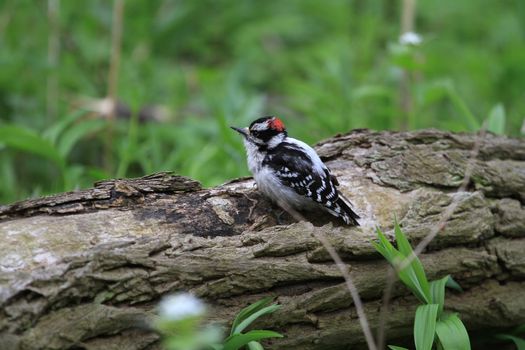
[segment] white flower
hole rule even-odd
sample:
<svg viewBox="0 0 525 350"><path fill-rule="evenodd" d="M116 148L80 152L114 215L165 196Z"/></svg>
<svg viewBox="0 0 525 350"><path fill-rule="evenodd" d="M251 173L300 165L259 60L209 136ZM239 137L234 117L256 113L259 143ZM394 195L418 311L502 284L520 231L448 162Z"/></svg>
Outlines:
<svg viewBox="0 0 525 350"><path fill-rule="evenodd" d="M399 38L399 40L400 44L405 45L417 45L421 44L423 40L422 36L414 32L404 32Z"/></svg>
<svg viewBox="0 0 525 350"><path fill-rule="evenodd" d="M163 319L175 321L191 317L202 316L205 312L205 304L191 294L187 293L180 293L182 294L171 295L163 298L159 305L159 314Z"/></svg>

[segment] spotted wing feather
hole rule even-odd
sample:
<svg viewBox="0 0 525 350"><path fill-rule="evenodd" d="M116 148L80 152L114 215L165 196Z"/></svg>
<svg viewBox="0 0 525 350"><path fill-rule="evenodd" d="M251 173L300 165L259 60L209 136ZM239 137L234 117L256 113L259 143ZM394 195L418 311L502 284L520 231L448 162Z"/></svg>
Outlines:
<svg viewBox="0 0 525 350"><path fill-rule="evenodd" d="M264 165L272 167L280 181L285 185L293 189L296 193L309 198L323 206L334 215L342 218L348 224L359 225L357 221L359 217L350 207L349 202L340 195L336 187L338 183L336 178L332 176L327 168L323 164L323 174L316 171L309 156L297 149L292 145L283 143L277 147L286 149L277 149L273 152L269 153L264 162Z"/></svg>

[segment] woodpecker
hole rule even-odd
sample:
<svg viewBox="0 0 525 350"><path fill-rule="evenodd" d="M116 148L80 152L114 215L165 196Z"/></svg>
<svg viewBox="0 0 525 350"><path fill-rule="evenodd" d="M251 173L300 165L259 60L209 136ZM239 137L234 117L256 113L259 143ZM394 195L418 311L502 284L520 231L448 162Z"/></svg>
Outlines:
<svg viewBox="0 0 525 350"><path fill-rule="evenodd" d="M302 141L289 137L283 122L279 118L272 116L265 116L254 121L246 128L230 127L243 136L244 145L246 149L248 166L255 179L259 190L265 195L275 202L287 205L299 210L310 210L320 208L341 219L348 225L359 225L358 221L359 217L351 208L351 204L336 188L339 183L312 148Z"/></svg>

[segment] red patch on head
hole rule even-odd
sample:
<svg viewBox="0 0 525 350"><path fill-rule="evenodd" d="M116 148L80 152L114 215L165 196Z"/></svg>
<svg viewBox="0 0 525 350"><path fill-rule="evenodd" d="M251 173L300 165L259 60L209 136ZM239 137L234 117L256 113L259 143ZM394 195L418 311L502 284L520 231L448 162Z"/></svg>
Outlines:
<svg viewBox="0 0 525 350"><path fill-rule="evenodd" d="M284 124L279 118L275 117L271 119L270 119L268 123L270 128L277 131L281 132L285 130L285 128Z"/></svg>

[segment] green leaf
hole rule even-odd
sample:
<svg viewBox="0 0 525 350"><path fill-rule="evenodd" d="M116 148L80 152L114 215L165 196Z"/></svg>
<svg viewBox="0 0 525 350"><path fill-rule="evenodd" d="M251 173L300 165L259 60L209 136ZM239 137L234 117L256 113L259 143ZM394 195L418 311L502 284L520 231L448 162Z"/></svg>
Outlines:
<svg viewBox="0 0 525 350"><path fill-rule="evenodd" d="M376 230L379 240L379 242L372 242L372 243L378 252L386 259L388 260L392 265L397 255L396 250L386 237L382 231L377 226Z"/></svg>
<svg viewBox="0 0 525 350"><path fill-rule="evenodd" d="M254 313L258 311L263 308L273 300L273 297L268 296L244 308L238 313L233 322L230 335L233 335L235 330L241 322Z"/></svg>
<svg viewBox="0 0 525 350"><path fill-rule="evenodd" d="M439 304L438 317L442 313L444 305L445 295L445 286L450 276L448 275L441 279L434 281L430 282L431 303L435 304Z"/></svg>
<svg viewBox="0 0 525 350"><path fill-rule="evenodd" d="M408 349L403 347L391 345L388 345L388 347L392 350L410 350Z"/></svg>
<svg viewBox="0 0 525 350"><path fill-rule="evenodd" d="M262 339L271 338L282 338L283 336L279 333L273 331L263 330L253 330L246 333L235 334L228 337L225 341L224 346L224 350L238 350L243 346L253 341L257 341Z"/></svg>
<svg viewBox="0 0 525 350"><path fill-rule="evenodd" d="M61 155L65 158L67 157L76 143L81 139L89 134L94 134L103 129L106 123L106 120L85 120L74 125L62 133L61 137L59 137L57 145L59 151Z"/></svg>
<svg viewBox="0 0 525 350"><path fill-rule="evenodd" d="M405 234L402 231L397 221L397 219L395 219L394 232L396 240L398 250L406 257L410 256L411 255L413 251L411 246L407 239Z"/></svg>
<svg viewBox="0 0 525 350"><path fill-rule="evenodd" d="M456 290L460 292L463 292L463 290L461 286L450 276L449 277L446 283L446 287L452 289Z"/></svg>
<svg viewBox="0 0 525 350"><path fill-rule="evenodd" d="M9 147L12 148L30 153L50 160L60 167L62 171L65 167L65 161L51 142L40 136L31 130L13 125L5 125L0 127L0 144L3 143Z"/></svg>
<svg viewBox="0 0 525 350"><path fill-rule="evenodd" d="M425 291L412 265L411 264L399 271L399 266L404 263L405 260L400 260L401 261L393 266L397 269L398 276L401 280L414 294L421 302L426 304L430 303L430 295L429 291Z"/></svg>
<svg viewBox="0 0 525 350"><path fill-rule="evenodd" d="M416 255L412 260L410 264L411 270L408 266L406 272L409 277L412 281L417 290L417 294L420 294L419 298L426 303L430 303L431 301L429 284L423 267L418 257ZM408 240L396 220L394 229L397 245L400 252L404 255L405 259L410 259L413 255L413 251ZM405 264L404 260L401 264Z"/></svg>
<svg viewBox="0 0 525 350"><path fill-rule="evenodd" d="M424 303L430 303L430 293L427 280L422 265L417 257L407 266L403 269L399 271L399 267L405 260L406 256L392 246L382 231L378 227L376 230L380 242L372 242L375 249L389 261L396 270L401 281ZM406 238L396 223L396 238L399 237L398 241L398 245L401 245L403 250L411 253L412 250ZM418 269L416 273L415 267Z"/></svg>
<svg viewBox="0 0 525 350"><path fill-rule="evenodd" d="M42 133L42 136L50 141L51 143L56 144L56 140L58 139L62 132L72 124L78 119L89 112L85 110L78 110L54 123Z"/></svg>
<svg viewBox="0 0 525 350"><path fill-rule="evenodd" d="M264 350L263 346L258 342L254 341L247 343L248 350Z"/></svg>
<svg viewBox="0 0 525 350"><path fill-rule="evenodd" d="M436 333L443 348L443 350L470 350L470 343L468 334L462 322L459 318L457 314L450 314L446 316L436 323Z"/></svg>
<svg viewBox="0 0 525 350"><path fill-rule="evenodd" d="M416 350L431 350L433 345L436 328L436 321L439 305L435 304L428 304L426 305L421 305L417 308L416 313L414 324L414 338Z"/></svg>
<svg viewBox="0 0 525 350"><path fill-rule="evenodd" d="M524 323L520 325L519 325L512 330L512 333L517 334L525 333L525 323Z"/></svg>
<svg viewBox="0 0 525 350"><path fill-rule="evenodd" d="M487 130L500 135L504 134L505 130L505 126L506 118L505 110L502 104L496 104L492 109L489 114L487 121Z"/></svg>
<svg viewBox="0 0 525 350"><path fill-rule="evenodd" d="M457 92L454 85L450 82L448 82L447 87L448 95L450 99L455 106L459 111L464 120L465 124L469 126L472 131L478 130L480 128L480 124L465 102L460 96Z"/></svg>
<svg viewBox="0 0 525 350"><path fill-rule="evenodd" d="M240 333L253 322L258 318L266 314L272 313L281 307L281 306L277 304L273 304L263 308L245 318L245 319L234 328L233 333L234 334L238 334Z"/></svg>
<svg viewBox="0 0 525 350"><path fill-rule="evenodd" d="M496 337L503 340L508 340L513 341L516 346L517 350L525 350L525 339L520 338L512 335L506 334L497 334Z"/></svg>

